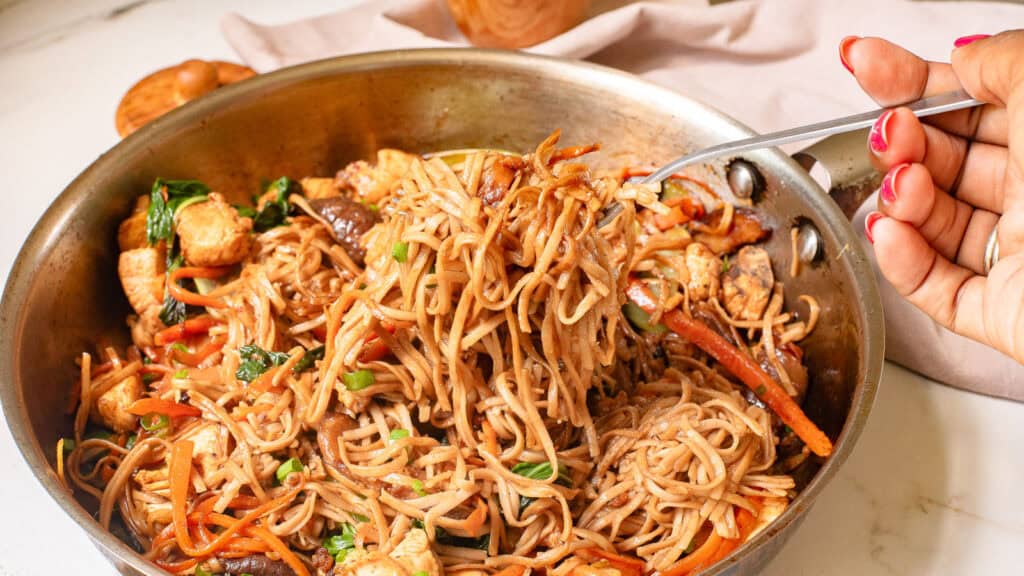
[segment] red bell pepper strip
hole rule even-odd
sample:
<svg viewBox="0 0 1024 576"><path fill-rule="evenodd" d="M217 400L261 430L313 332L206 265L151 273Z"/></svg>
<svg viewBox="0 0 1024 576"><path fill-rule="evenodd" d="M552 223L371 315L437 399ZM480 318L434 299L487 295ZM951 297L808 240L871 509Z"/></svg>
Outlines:
<svg viewBox="0 0 1024 576"><path fill-rule="evenodd" d="M126 410L133 415L142 416L152 413L163 414L170 418L187 417L194 417L201 416L202 412L197 408L186 404L182 404L164 399L147 397L137 400Z"/></svg>
<svg viewBox="0 0 1024 576"><path fill-rule="evenodd" d="M161 346L184 339L195 336L206 334L216 323L211 317L205 316L195 318L186 320L182 323L171 326L157 333L154 337L154 343Z"/></svg>

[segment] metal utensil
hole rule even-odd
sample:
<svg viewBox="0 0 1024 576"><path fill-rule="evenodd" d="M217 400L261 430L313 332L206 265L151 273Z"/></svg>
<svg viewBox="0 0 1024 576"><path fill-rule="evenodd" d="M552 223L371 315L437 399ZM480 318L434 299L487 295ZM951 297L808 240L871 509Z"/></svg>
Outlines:
<svg viewBox="0 0 1024 576"><path fill-rule="evenodd" d="M706 148L682 156L666 164L651 174L638 180L642 183L657 183L671 176L684 167L728 155L736 155L744 152L796 142L805 141L857 130L871 126L885 112L892 108L881 108L875 110L743 139L731 141ZM954 91L923 98L904 105L918 117L923 117L977 106L983 103L973 98L964 89ZM613 220L622 209L621 205L615 203L609 205L599 225L603 226Z"/></svg>

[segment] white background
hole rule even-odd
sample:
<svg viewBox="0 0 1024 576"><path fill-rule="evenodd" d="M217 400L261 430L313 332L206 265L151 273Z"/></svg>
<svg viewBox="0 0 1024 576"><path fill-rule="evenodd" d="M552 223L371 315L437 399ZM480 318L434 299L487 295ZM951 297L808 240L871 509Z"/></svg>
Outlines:
<svg viewBox="0 0 1024 576"><path fill-rule="evenodd" d="M766 572L770 576L861 574L1024 574L1019 555L1024 537L1024 406L951 390L889 365L871 419L855 454L823 494L795 536ZM112 117L119 98L136 80L160 67L194 57L237 59L218 31L221 15L233 10L261 23L278 23L340 8L352 0L228 1L107 0L63 1L0 0L0 216L0 271L3 282L25 236L53 198L96 157L118 141ZM0 525L0 574L37 575L60 573L110 574L114 573L84 534L44 493L17 452L6 426L0 426L0 461L4 466L0 489L4 517Z"/></svg>

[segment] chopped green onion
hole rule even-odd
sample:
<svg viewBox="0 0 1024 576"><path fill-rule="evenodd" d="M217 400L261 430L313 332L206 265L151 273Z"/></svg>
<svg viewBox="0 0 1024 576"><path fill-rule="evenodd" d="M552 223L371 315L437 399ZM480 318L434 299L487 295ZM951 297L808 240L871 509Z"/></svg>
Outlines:
<svg viewBox="0 0 1024 576"><path fill-rule="evenodd" d="M650 315L636 304L631 301L627 301L622 308L623 313L632 325L641 331L653 334L663 334L667 331L667 327L661 324L652 325L650 322Z"/></svg>
<svg viewBox="0 0 1024 576"><path fill-rule="evenodd" d="M357 521L365 523L370 521L369 517L366 516L358 513L353 512L349 512L349 515L353 517Z"/></svg>
<svg viewBox="0 0 1024 576"><path fill-rule="evenodd" d="M165 414L152 412L145 415L140 418L140 425L145 431L152 432L164 429L168 427L170 423L170 418Z"/></svg>
<svg viewBox="0 0 1024 576"><path fill-rule="evenodd" d="M411 481L411 486L415 493L420 496L426 496L427 494L426 490L425 490L422 482L416 478Z"/></svg>
<svg viewBox="0 0 1024 576"><path fill-rule="evenodd" d="M65 454L74 450L76 446L75 440L71 438L63 438L63 443L62 447Z"/></svg>
<svg viewBox="0 0 1024 576"><path fill-rule="evenodd" d="M721 271L722 273L726 273L730 268L730 262L729 255L725 255L723 258L722 263L722 267Z"/></svg>
<svg viewBox="0 0 1024 576"><path fill-rule="evenodd" d="M301 472L304 468L300 460L296 458L291 458L279 466L276 472L276 476L279 482L280 483L284 483L288 475L294 472Z"/></svg>
<svg viewBox="0 0 1024 576"><path fill-rule="evenodd" d="M766 389L765 385L760 385L755 389L755 393L759 396L760 396L766 393Z"/></svg>
<svg viewBox="0 0 1024 576"><path fill-rule="evenodd" d="M135 445L138 439L137 434L131 434L127 439L125 447L127 450L131 450Z"/></svg>
<svg viewBox="0 0 1024 576"><path fill-rule="evenodd" d="M197 566L194 573L194 576L213 576L213 574L200 566Z"/></svg>
<svg viewBox="0 0 1024 576"><path fill-rule="evenodd" d="M321 345L305 351L305 352L300 360L293 366L292 371L297 374L314 367L316 360L320 360L323 358L325 351L325 345Z"/></svg>
<svg viewBox="0 0 1024 576"><path fill-rule="evenodd" d="M347 389L351 391L358 391L367 388L375 383L375 378L373 373L368 370L363 369L343 374L343 382Z"/></svg>
<svg viewBox="0 0 1024 576"><path fill-rule="evenodd" d="M323 545L327 550L335 559L336 563L341 563L345 558L348 552L356 547L354 542L356 530L353 524L345 522L340 524L341 532L328 537L323 541Z"/></svg>
<svg viewBox="0 0 1024 576"><path fill-rule="evenodd" d="M113 435L110 431L103 429L97 429L87 432L86 437L90 439L100 439L109 440Z"/></svg>
<svg viewBox="0 0 1024 576"><path fill-rule="evenodd" d="M406 438L410 436L410 432L405 429L396 429L391 431L389 436L391 440L398 440Z"/></svg>
<svg viewBox="0 0 1024 576"><path fill-rule="evenodd" d="M400 263L405 263L408 258L408 254L409 246L407 242L396 242L392 248L392 255L395 260Z"/></svg>
<svg viewBox="0 0 1024 576"><path fill-rule="evenodd" d="M426 571L421 570L413 573L412 576L429 576L428 572Z"/></svg>
<svg viewBox="0 0 1024 576"><path fill-rule="evenodd" d="M158 375L154 373L147 373L142 375L142 381L144 384L148 384L159 379Z"/></svg>
<svg viewBox="0 0 1024 576"><path fill-rule="evenodd" d="M181 369L176 372L175 371L174 378L177 379L183 379L188 377L188 370L186 369Z"/></svg>
<svg viewBox="0 0 1024 576"><path fill-rule="evenodd" d="M171 345L171 350L175 350L183 352L188 352L188 348L182 343L180 342L176 342Z"/></svg>

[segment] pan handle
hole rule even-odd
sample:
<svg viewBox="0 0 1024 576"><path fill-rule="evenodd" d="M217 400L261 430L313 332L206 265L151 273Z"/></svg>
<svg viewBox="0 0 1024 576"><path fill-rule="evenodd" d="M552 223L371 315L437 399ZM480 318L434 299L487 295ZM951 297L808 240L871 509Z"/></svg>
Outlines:
<svg viewBox="0 0 1024 576"><path fill-rule="evenodd" d="M793 158L819 182L835 201L848 219L852 219L859 206L878 188L882 175L876 171L871 164L866 145L869 129L855 131L830 136L794 154Z"/></svg>

